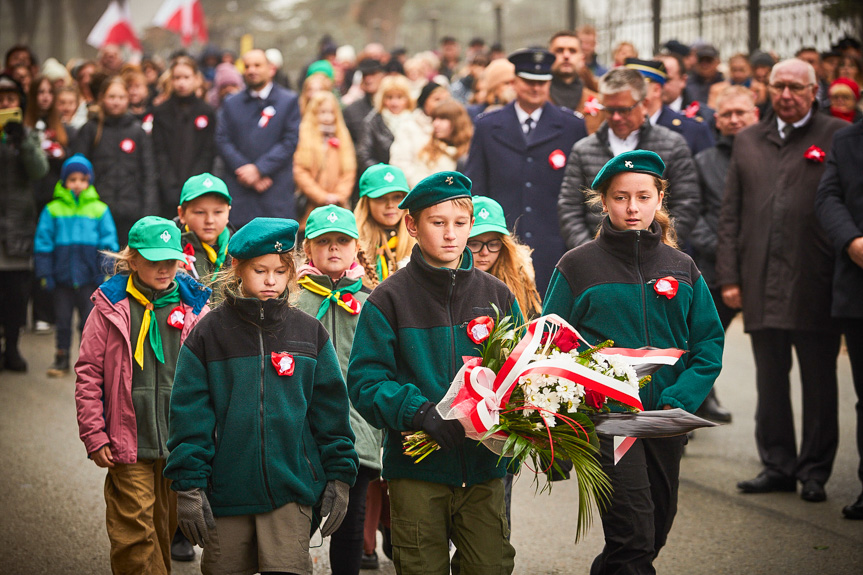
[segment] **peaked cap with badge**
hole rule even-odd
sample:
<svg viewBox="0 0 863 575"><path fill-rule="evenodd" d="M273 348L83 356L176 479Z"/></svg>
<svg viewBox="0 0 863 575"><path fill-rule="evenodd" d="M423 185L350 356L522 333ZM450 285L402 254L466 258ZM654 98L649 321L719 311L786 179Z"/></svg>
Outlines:
<svg viewBox="0 0 863 575"><path fill-rule="evenodd" d="M180 205L197 198L205 194L212 193L220 195L231 205L232 199L225 182L221 179L209 173L205 172L191 177L183 184L180 197Z"/></svg>
<svg viewBox="0 0 863 575"><path fill-rule="evenodd" d="M290 251L294 247L299 226L297 221L290 219L257 217L244 226L231 237L228 247L228 251L231 257L242 260L249 259L269 254L280 254Z"/></svg>
<svg viewBox="0 0 863 575"><path fill-rule="evenodd" d="M385 163L380 163L366 169L363 173L359 181L359 195L361 198L367 196L371 198L378 198L393 192L400 192L409 193L410 189L403 171L399 168Z"/></svg>
<svg viewBox="0 0 863 575"><path fill-rule="evenodd" d="M343 234L358 240L359 235L354 214L350 210L334 205L327 205L316 208L310 213L306 223L305 236L308 239L313 239L326 233L335 232Z"/></svg>
<svg viewBox="0 0 863 575"><path fill-rule="evenodd" d="M638 71L646 79L664 86L667 80L667 74L663 62L655 60L643 60L636 58L627 58L624 62L624 67Z"/></svg>
<svg viewBox="0 0 863 575"><path fill-rule="evenodd" d="M555 60L555 56L546 50L535 48L527 48L518 50L509 55L508 59L515 67L515 75L524 79L536 81L550 81L552 78L552 65Z"/></svg>
<svg viewBox="0 0 863 575"><path fill-rule="evenodd" d="M147 216L138 220L131 228L129 232L128 247L135 249L140 255L149 261L178 260L185 263L186 259L181 247L181 233L174 222L157 216Z"/></svg>
<svg viewBox="0 0 863 575"><path fill-rule="evenodd" d="M665 170L665 164L659 155L654 152L646 150L636 150L622 153L608 161L599 172L590 187L595 191L604 183L620 173L629 172L642 173L662 178Z"/></svg>
<svg viewBox="0 0 863 575"><path fill-rule="evenodd" d="M421 210L440 203L460 198L471 198L471 192L472 182L468 177L459 172L451 171L445 171L433 174L421 180L399 204L399 208L407 210L412 214Z"/></svg>

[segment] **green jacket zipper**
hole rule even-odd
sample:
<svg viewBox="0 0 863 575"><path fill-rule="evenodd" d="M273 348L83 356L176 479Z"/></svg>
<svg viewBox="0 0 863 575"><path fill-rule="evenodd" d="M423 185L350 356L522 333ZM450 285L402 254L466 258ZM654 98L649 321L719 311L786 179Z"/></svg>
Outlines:
<svg viewBox="0 0 863 575"><path fill-rule="evenodd" d="M273 509L276 508L275 502L269 482L266 467L265 431L264 410L264 392L265 370L266 365L265 358L265 351L261 325L257 326L259 334L259 340L261 356L260 387L260 400L259 407L261 434L260 435L261 439L260 443L261 451L261 466L263 478L269 500ZM264 321L264 312L263 305L260 306L260 320Z"/></svg>
<svg viewBox="0 0 863 575"><path fill-rule="evenodd" d="M155 392L154 403L156 414L156 422L157 440L159 453L159 457L163 459L164 455L162 444L159 421L159 411L160 413L159 404L159 362L154 353L155 375ZM152 321L155 321L155 309L152 313Z"/></svg>
<svg viewBox="0 0 863 575"><path fill-rule="evenodd" d="M452 314L452 301L456 280L456 270L450 270L451 276L451 281L448 292L447 305L448 316L451 333L451 363L450 380L455 377L456 369L456 364L455 329L454 320ZM463 445L459 445L458 450L462 473L462 487L466 487L467 477L466 466Z"/></svg>
<svg viewBox="0 0 863 575"><path fill-rule="evenodd" d="M643 317L643 323L645 342L647 346L651 346L648 324L645 282L641 269L640 260L640 236L641 230L636 230L636 237L635 262L641 292L641 297ZM653 404L653 386L649 384L649 405L645 406L648 410Z"/></svg>

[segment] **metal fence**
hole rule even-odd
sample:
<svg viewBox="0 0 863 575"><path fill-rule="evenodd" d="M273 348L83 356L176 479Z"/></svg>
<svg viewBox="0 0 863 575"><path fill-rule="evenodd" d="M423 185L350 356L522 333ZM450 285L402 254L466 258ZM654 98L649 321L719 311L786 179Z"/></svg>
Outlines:
<svg viewBox="0 0 863 575"><path fill-rule="evenodd" d="M622 41L631 41L642 55L651 55L658 44L674 38L688 45L700 40L714 44L724 59L736 52L748 53L753 46L778 53L782 57L790 57L801 46L813 46L822 51L826 50L840 38L846 35L856 35L852 23L834 23L822 13L826 0L762 0L753 7L748 0L644 0L607 0L606 16L593 23L598 30L599 51L605 56L606 64L610 62L614 48ZM658 18L654 19L654 8L657 3L660 7ZM659 34L656 38L656 23Z"/></svg>

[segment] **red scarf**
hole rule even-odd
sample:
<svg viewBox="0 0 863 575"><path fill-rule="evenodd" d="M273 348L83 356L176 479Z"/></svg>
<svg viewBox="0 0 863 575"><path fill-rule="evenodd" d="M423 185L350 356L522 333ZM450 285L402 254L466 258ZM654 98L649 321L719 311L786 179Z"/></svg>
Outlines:
<svg viewBox="0 0 863 575"><path fill-rule="evenodd" d="M855 115L855 111L853 110L849 112L842 112L838 110L834 107L831 107L830 110L831 115L837 118L839 118L853 123Z"/></svg>

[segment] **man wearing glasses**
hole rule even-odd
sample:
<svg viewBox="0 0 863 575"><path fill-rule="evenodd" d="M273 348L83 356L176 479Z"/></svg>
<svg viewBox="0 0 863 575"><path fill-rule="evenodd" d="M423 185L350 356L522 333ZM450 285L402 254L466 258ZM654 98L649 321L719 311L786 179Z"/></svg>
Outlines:
<svg viewBox="0 0 863 575"><path fill-rule="evenodd" d="M569 249L593 240L602 218L599 206L589 207L584 193L606 162L621 153L637 149L650 150L660 155L666 165L664 177L670 181L667 206L682 246L698 217L700 196L694 164L684 137L662 126L650 124L644 103L648 88L640 73L633 69L615 68L602 77L599 82L600 98L605 120L597 132L576 143L569 154L558 202L558 214L561 234Z"/></svg>
<svg viewBox="0 0 863 575"><path fill-rule="evenodd" d="M778 63L771 72L769 90L774 115L736 135L719 220L716 273L725 305L743 310L744 328L750 335L756 367L757 404L755 438L763 469L757 477L736 484L743 493L794 492L799 480L803 500L817 502L826 500L824 486L830 476L838 442L836 362L840 344L839 328L831 317L831 291L834 249L815 215L815 197L834 133L848 123L816 112L817 80L813 66L797 58ZM793 346L796 350L800 369L804 426L799 451L796 444L789 384Z"/></svg>

